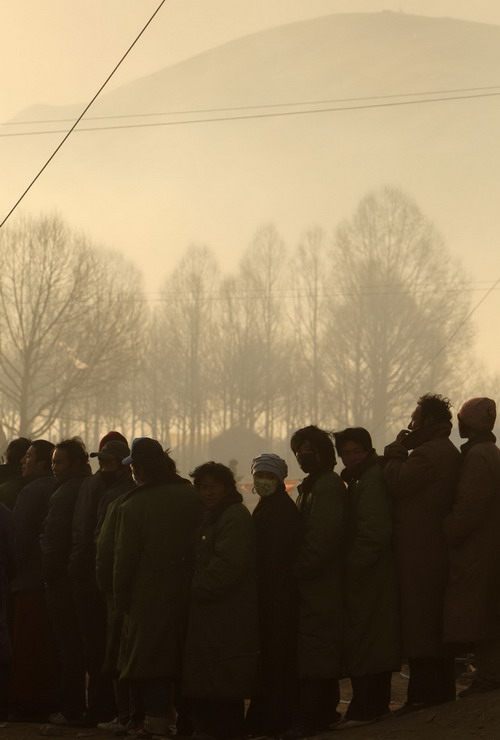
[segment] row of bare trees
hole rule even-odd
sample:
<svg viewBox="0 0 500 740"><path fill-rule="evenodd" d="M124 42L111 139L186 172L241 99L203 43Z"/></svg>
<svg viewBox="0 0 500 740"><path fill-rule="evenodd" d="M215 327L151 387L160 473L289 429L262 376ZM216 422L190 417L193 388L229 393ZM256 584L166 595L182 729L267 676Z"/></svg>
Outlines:
<svg viewBox="0 0 500 740"><path fill-rule="evenodd" d="M399 190L384 188L365 197L352 218L340 224L333 238L320 228L308 230L294 250L288 250L273 224L260 229L242 257L235 275L223 275L212 252L205 246L191 246L162 287L160 302L147 304L137 271L117 254L99 250L55 217L21 221L0 234L2 265L0 273L0 399L3 425L7 435L19 433L53 436L77 432L94 444L103 428L119 427L129 435L150 434L173 446L184 466L204 457L209 439L226 429L245 429L259 433L269 445L287 437L295 427L312 422L331 428L362 424L372 431L379 445L407 415L417 396L428 390L444 392L457 400L463 391L473 331L470 322L463 324L470 307L464 271L450 257L437 232L411 199Z"/></svg>

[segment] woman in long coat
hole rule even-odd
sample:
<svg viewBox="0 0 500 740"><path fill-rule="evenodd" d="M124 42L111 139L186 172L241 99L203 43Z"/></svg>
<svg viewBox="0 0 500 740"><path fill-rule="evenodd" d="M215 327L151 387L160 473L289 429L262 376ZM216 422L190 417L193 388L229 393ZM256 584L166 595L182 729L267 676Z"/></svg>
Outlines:
<svg viewBox="0 0 500 740"><path fill-rule="evenodd" d="M257 554L257 576L259 604L260 661L260 680L257 692L253 695L246 717L247 730L253 734L277 736L289 727L297 697L296 656L297 609L298 603L293 569L298 543L299 513L296 506L286 490L284 482L287 475L287 463L276 454L262 454L252 460L252 472L255 491L260 499L252 514L256 532Z"/></svg>
<svg viewBox="0 0 500 740"><path fill-rule="evenodd" d="M255 566L255 535L252 517L243 504L231 470L220 463L209 462L196 468L192 475L195 487L205 507L205 518L198 537L183 668L183 695L189 699L196 733L223 739L244 735L244 700L251 697L255 688L258 653L257 595Z"/></svg>
<svg viewBox="0 0 500 740"><path fill-rule="evenodd" d="M122 464L131 464L133 474L138 486L119 507L116 544L114 558L113 584L116 607L128 615L128 630L121 678L142 683L146 716L144 729L152 734L168 734L173 715L174 684L180 673L181 655L191 572L191 552L192 542L199 519L199 503L191 484L176 474L175 465L156 440L141 438L133 442L130 458L125 458Z"/></svg>
<svg viewBox="0 0 500 740"><path fill-rule="evenodd" d="M338 729L371 722L389 712L392 672L400 668L399 610L396 576L392 545L392 519L390 502L379 457L373 448L370 434L364 428L350 428L335 434L337 451L345 466L341 476L348 487L348 540L345 566L344 601L345 614L343 662L346 675L351 679L353 697L343 721Z"/></svg>

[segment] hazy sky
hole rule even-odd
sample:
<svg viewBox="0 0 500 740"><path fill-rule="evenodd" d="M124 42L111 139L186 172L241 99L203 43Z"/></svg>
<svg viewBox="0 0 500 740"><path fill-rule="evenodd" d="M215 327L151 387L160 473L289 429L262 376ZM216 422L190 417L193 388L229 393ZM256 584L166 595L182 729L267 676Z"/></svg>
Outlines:
<svg viewBox="0 0 500 740"><path fill-rule="evenodd" d="M158 4L160 0L7 0L0 4L2 92L0 99L0 121L7 120L28 106L39 103L58 105L88 102ZM333 13L374 12L388 10L428 16L446 16L484 23L500 25L500 2L496 0L167 0L154 22L110 83L109 90L232 39L273 26ZM492 327L487 338L479 336L481 353L498 370L498 353ZM490 267L479 266L473 277L477 282L497 278L490 271L496 269L490 261ZM479 320L487 314L491 325L491 311L498 310L498 292L478 315ZM0 202L0 212L5 215L19 193L15 192L10 203ZM3 139L0 148L9 147L9 139Z"/></svg>

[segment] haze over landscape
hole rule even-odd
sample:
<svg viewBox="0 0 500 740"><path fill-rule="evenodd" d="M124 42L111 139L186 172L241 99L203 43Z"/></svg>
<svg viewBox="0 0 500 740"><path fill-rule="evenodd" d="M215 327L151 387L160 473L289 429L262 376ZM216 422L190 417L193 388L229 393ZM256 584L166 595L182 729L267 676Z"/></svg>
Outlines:
<svg viewBox="0 0 500 740"><path fill-rule="evenodd" d="M473 307L500 276L498 205L500 93L500 17L494 3L478 3L474 14L467 3L430 3L318 2L308 3L230 3L167 3L118 73L19 208L19 214L58 213L74 228L84 230L94 242L119 251L136 265L144 275L147 298L155 305L162 282L172 273L189 244L208 245L225 273L233 271L258 229L271 222L292 251L306 230L319 225L331 239L341 221L351 218L363 196L389 185L407 194L439 231L453 259L458 259L469 282L468 297ZM7 122L1 134L31 133L0 142L2 177L0 192L3 216L63 136L153 10L156 4L110 3L101 16L95 3L74 3L73 21L60 3L50 5L45 18L37 7L40 35L29 30L15 90L2 108ZM474 314L477 353L491 375L499 373L497 332L500 292L497 287ZM21 25L36 5L27 1L12 13L11 23ZM45 39L46 56L35 58L41 33ZM109 24L112 9L121 16L114 30ZM68 82L68 70L73 70L74 84ZM72 41L78 53L70 54Z"/></svg>

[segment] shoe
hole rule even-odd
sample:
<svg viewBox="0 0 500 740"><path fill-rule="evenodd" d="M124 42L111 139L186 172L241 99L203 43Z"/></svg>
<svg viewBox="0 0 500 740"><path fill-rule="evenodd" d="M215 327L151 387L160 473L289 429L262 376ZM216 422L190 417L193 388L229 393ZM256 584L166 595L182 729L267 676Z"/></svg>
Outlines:
<svg viewBox="0 0 500 740"><path fill-rule="evenodd" d="M130 724L122 724L117 717L115 719L109 722L102 722L97 724L97 729L107 732L114 735L125 735L130 728Z"/></svg>
<svg viewBox="0 0 500 740"><path fill-rule="evenodd" d="M471 695L475 695L485 693L496 690L500 690L500 684L474 679L469 687L460 691L458 694L458 698L465 698Z"/></svg>
<svg viewBox="0 0 500 740"><path fill-rule="evenodd" d="M331 729L338 731L346 730L367 725L372 724L377 720L375 718L368 720L344 719L337 723L330 726L330 730Z"/></svg>
<svg viewBox="0 0 500 740"><path fill-rule="evenodd" d="M85 726L85 720L83 716L75 717L68 718L61 712L49 714L48 721L49 723L55 725L60 726L77 727L81 727Z"/></svg>

